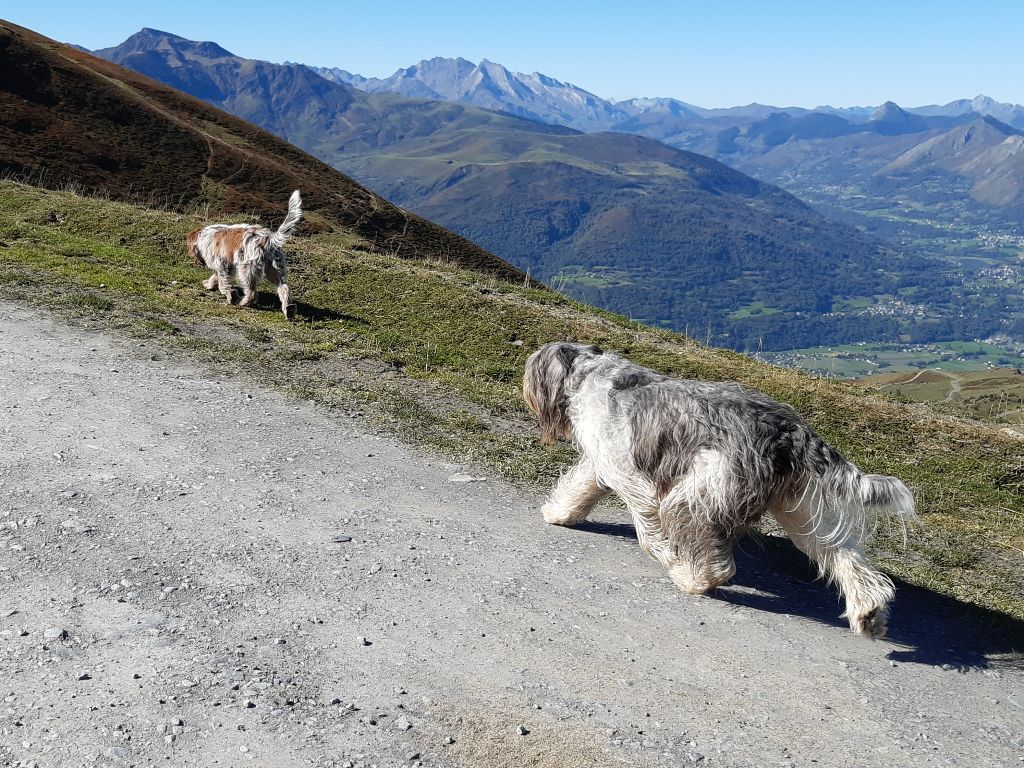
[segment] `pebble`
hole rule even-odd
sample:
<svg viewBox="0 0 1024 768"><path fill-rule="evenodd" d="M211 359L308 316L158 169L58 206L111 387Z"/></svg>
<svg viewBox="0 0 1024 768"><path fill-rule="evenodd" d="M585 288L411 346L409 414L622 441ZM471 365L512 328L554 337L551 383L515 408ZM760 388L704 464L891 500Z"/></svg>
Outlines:
<svg viewBox="0 0 1024 768"><path fill-rule="evenodd" d="M82 673L76 678L80 681L92 680L91 676L87 673Z"/></svg>
<svg viewBox="0 0 1024 768"><path fill-rule="evenodd" d="M278 637L274 639L273 644L278 645L282 645L286 644L286 640L283 638Z"/></svg>
<svg viewBox="0 0 1024 768"><path fill-rule="evenodd" d="M95 530L93 526L89 525L79 518L73 517L62 522L61 527L76 533L82 534L91 532Z"/></svg>
<svg viewBox="0 0 1024 768"><path fill-rule="evenodd" d="M332 542L337 543L346 543L352 541L352 537L347 535L335 535L331 540Z"/></svg>
<svg viewBox="0 0 1024 768"><path fill-rule="evenodd" d="M246 708L254 708L258 705L252 700L247 698L243 702L243 706Z"/></svg>
<svg viewBox="0 0 1024 768"><path fill-rule="evenodd" d="M477 477L464 473L456 473L448 478L448 482L459 483L466 483L486 481L487 477Z"/></svg>
<svg viewBox="0 0 1024 768"><path fill-rule="evenodd" d="M517 735L524 736L531 732L524 726L520 724L516 729Z"/></svg>
<svg viewBox="0 0 1024 768"><path fill-rule="evenodd" d="M357 643L362 646L368 646L372 645L372 641L368 640L365 636L357 636Z"/></svg>
<svg viewBox="0 0 1024 768"><path fill-rule="evenodd" d="M51 627L44 631L43 635L45 640L60 640L66 636L66 631L60 627Z"/></svg>
<svg viewBox="0 0 1024 768"><path fill-rule="evenodd" d="M408 718L403 715L395 723L395 728L401 731L407 731L411 729L412 725Z"/></svg>

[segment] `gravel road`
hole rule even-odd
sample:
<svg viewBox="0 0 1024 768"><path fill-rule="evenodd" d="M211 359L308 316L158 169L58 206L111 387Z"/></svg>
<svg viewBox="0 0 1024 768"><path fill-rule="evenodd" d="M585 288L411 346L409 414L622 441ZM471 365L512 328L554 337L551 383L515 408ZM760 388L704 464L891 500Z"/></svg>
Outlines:
<svg viewBox="0 0 1024 768"><path fill-rule="evenodd" d="M573 530L544 526L537 494L420 452L374 430L373 425L183 364L157 345L67 327L36 311L0 303L0 764L20 766L541 766L549 768L608 766L1024 766L1024 665L983 616L950 599L901 585L887 641L856 638L839 619L839 599L787 545L744 544L735 582L712 597L686 598L639 549L623 516L613 507L602 508L586 526Z"/></svg>

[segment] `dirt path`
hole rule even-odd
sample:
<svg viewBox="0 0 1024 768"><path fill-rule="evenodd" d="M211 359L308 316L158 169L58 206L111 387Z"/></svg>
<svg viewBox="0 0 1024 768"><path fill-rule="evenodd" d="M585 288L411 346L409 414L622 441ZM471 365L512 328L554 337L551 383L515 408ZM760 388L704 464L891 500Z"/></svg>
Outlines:
<svg viewBox="0 0 1024 768"><path fill-rule="evenodd" d="M950 383L949 390L944 399L945 402L952 402L962 390L962 383L958 377L940 369L922 369L914 374L911 378L903 381L889 383L877 388L883 391L887 389L891 391L905 385L913 383L924 373L933 373L940 374L946 377Z"/></svg>
<svg viewBox="0 0 1024 768"><path fill-rule="evenodd" d="M550 529L539 520L540 497L494 480L456 482L463 469L374 433L367 424L163 359L161 348L61 326L36 312L0 304L0 764L40 766L402 766L822 766L1012 766L1024 759L1024 671L1005 643L955 601L901 586L889 642L855 638L838 619L838 600L787 547L745 544L735 584L712 598L684 598L640 552L620 515L609 507L582 530Z"/></svg>

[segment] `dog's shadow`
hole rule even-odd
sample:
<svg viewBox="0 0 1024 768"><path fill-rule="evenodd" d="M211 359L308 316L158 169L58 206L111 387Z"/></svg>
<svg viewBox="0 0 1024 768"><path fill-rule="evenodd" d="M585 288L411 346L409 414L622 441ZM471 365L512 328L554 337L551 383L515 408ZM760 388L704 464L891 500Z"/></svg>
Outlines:
<svg viewBox="0 0 1024 768"><path fill-rule="evenodd" d="M293 303L295 308L295 320L312 322L331 321L347 322L362 325L370 324L363 318L334 310L298 301ZM258 291L256 300L251 308L257 311L276 313L281 311L280 303L276 294ZM236 287L233 291L233 299L236 304L241 298L241 290Z"/></svg>
<svg viewBox="0 0 1024 768"><path fill-rule="evenodd" d="M962 669L996 667L1024 668L1024 622L998 612L969 604L952 597L894 579L897 591L891 610L888 633L884 641L896 646L886 656L893 661ZM715 599L756 610L803 617L834 626L848 626L839 616L842 611L842 601L837 589L818 578L816 568L787 538L752 534L739 542L734 551L738 571L730 583L714 591ZM576 527L580 531L636 540L635 531L631 524L588 521Z"/></svg>

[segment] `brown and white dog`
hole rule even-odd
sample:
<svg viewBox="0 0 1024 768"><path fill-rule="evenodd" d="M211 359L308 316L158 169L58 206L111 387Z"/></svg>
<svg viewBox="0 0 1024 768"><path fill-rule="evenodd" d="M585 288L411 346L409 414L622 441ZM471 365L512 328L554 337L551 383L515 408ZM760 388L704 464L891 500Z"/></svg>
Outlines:
<svg viewBox="0 0 1024 768"><path fill-rule="evenodd" d="M285 256L283 246L291 236L302 216L300 192L295 189L290 198L286 217L276 232L264 227L248 224L213 224L191 232L187 237L188 250L196 265L212 270L213 274L201 284L208 290L219 289L229 304L233 303L231 276L236 274L244 292L238 306L251 306L256 300L256 289L263 276L276 287L282 310L286 318L293 319L296 306L290 302Z"/></svg>

